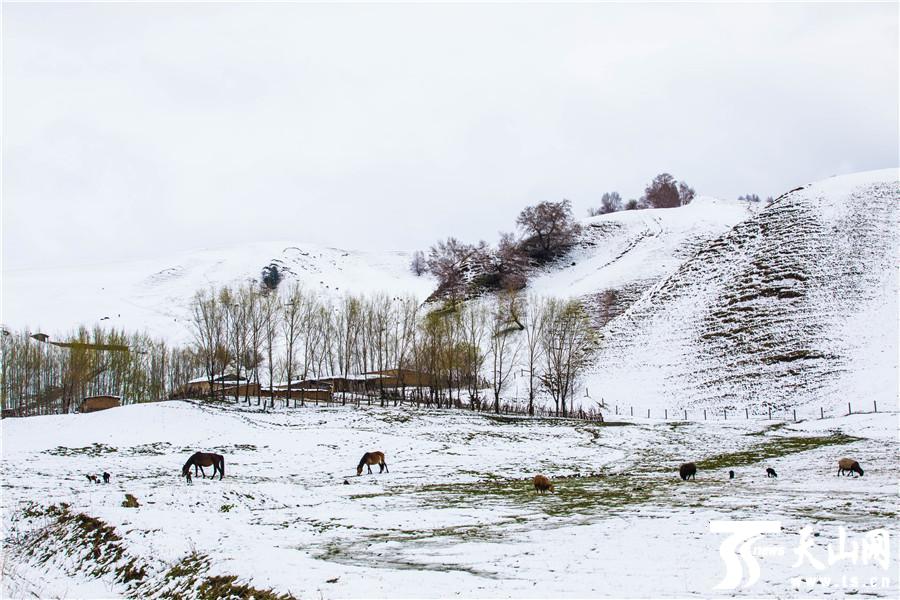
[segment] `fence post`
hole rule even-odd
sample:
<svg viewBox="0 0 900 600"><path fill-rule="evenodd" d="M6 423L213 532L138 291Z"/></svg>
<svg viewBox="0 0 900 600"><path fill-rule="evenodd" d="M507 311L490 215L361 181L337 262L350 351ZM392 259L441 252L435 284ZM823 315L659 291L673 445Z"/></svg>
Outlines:
<svg viewBox="0 0 900 600"><path fill-rule="evenodd" d="M851 403L849 401L848 403L848 415L851 415L852 413Z"/></svg>
<svg viewBox="0 0 900 600"><path fill-rule="evenodd" d="M874 410L875 413L877 413L877 400L873 400Z"/></svg>
<svg viewBox="0 0 900 600"><path fill-rule="evenodd" d="M615 414L618 415L618 407L619 406L615 405Z"/></svg>
<svg viewBox="0 0 900 600"><path fill-rule="evenodd" d="M630 407L630 412L632 417L634 414L633 407L634 406Z"/></svg>
<svg viewBox="0 0 900 600"><path fill-rule="evenodd" d="M650 416L650 409L648 409L647 413L647 417L649 420Z"/></svg>
<svg viewBox="0 0 900 600"><path fill-rule="evenodd" d="M705 413L707 413L706 409L703 410L704 420L708 419L707 418L707 414Z"/></svg>
<svg viewBox="0 0 900 600"><path fill-rule="evenodd" d="M748 420L749 418L749 409L747 408L745 408L745 416Z"/></svg>
<svg viewBox="0 0 900 600"><path fill-rule="evenodd" d="M797 421L796 410L795 408L793 411L793 418L795 422Z"/></svg>
<svg viewBox="0 0 900 600"><path fill-rule="evenodd" d="M664 417L667 421L667 409L665 409L664 413Z"/></svg>
<svg viewBox="0 0 900 600"><path fill-rule="evenodd" d="M824 417L824 408L822 407L820 407L820 419L823 419Z"/></svg>
<svg viewBox="0 0 900 600"><path fill-rule="evenodd" d="M684 420L687 421L687 412L685 409L684 414Z"/></svg>
<svg viewBox="0 0 900 600"><path fill-rule="evenodd" d="M769 406L768 409L768 419L770 420L772 419L771 412L771 406Z"/></svg>
<svg viewBox="0 0 900 600"><path fill-rule="evenodd" d="M727 409L723 409L724 419L725 420L727 421Z"/></svg>

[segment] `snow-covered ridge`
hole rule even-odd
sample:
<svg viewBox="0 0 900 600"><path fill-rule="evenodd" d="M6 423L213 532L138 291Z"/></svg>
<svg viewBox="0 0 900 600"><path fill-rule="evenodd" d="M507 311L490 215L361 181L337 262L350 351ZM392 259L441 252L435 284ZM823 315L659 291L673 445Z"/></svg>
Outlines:
<svg viewBox="0 0 900 600"><path fill-rule="evenodd" d="M698 197L689 205L678 208L625 211L584 219L582 243L565 258L531 279L528 290L539 295L582 298L595 313L604 312L608 303L613 300L616 310L622 310L652 286L673 272L707 243L721 235L738 223L752 216L759 207L747 202ZM598 314L600 325L608 319L604 315Z"/></svg>
<svg viewBox="0 0 900 600"><path fill-rule="evenodd" d="M829 179L794 190L707 245L605 327L603 346L590 384L608 398L646 406L695 406L777 407L810 403L826 406L877 400L885 407L897 402L897 293L896 252L899 188L896 168Z"/></svg>
<svg viewBox="0 0 900 600"><path fill-rule="evenodd" d="M189 333L186 326L189 302L196 291L212 285L230 284L258 278L263 267L273 262L281 266L287 282L298 281L310 290L336 296L346 293L369 293L412 294L424 299L435 285L431 277L415 277L408 269L410 255L404 252L359 252L291 242L266 242L180 253L158 259L116 262L72 268L28 269L3 271L2 321L5 326L39 328L51 334L70 330L78 326L99 324L141 331L175 342L184 341Z"/></svg>

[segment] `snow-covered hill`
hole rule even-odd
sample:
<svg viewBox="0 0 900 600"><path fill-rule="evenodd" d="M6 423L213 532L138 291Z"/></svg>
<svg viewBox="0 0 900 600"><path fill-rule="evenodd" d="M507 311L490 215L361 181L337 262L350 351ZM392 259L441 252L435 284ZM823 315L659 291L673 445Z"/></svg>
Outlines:
<svg viewBox="0 0 900 600"><path fill-rule="evenodd" d="M610 402L648 407L696 407L714 406L755 407L811 404L846 407L848 401L871 410L873 399L886 406L897 403L897 280L898 170L891 169L829 179L794 190L701 249L605 327L603 346L589 385Z"/></svg>
<svg viewBox="0 0 900 600"><path fill-rule="evenodd" d="M653 209L618 212L582 220L582 243L565 258L531 280L528 291L545 296L583 298L602 324L611 316L624 309L650 287L677 270L680 265L699 251L705 244L721 235L738 223L752 216L759 206L745 202L699 197L687 206L671 209Z"/></svg>
<svg viewBox="0 0 900 600"><path fill-rule="evenodd" d="M259 278L263 267L274 261L285 271L286 282L299 281L308 289L330 294L387 292L393 295L411 294L424 299L434 287L434 281L427 276L417 277L409 271L409 255L403 252L381 253L356 252L307 244L269 242L187 252L150 260L112 262L81 267L8 270L3 273L2 322L11 327L27 326L52 333L61 333L82 325L100 324L141 331L176 342L185 340L188 334L185 322L190 300L196 291L211 285L221 285Z"/></svg>

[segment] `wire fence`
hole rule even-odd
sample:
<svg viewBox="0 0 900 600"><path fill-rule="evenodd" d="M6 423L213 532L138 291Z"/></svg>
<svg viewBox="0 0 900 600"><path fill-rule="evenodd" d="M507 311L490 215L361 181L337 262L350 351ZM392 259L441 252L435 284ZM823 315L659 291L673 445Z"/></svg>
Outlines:
<svg viewBox="0 0 900 600"><path fill-rule="evenodd" d="M680 409L639 408L634 406L605 405L608 414L615 416L684 421L717 421L760 419L764 420L790 422L816 418L820 419L861 414L870 414L874 413L895 414L896 410L885 410L884 405L880 411L876 400L865 403L847 402L846 406L814 407L807 406L783 408L771 407L732 407Z"/></svg>
<svg viewBox="0 0 900 600"><path fill-rule="evenodd" d="M596 423L629 419L643 419L663 421L717 421L756 420L782 422L798 422L802 420L831 418L859 414L897 414L895 407L880 408L877 401L853 403L849 402L845 406L815 407L806 406L782 408L772 407L732 407L680 408L644 408L631 405L600 403L587 409L580 407L557 411L554 406L536 401L530 410L526 403L501 400L497 405L492 398L482 398L478 403L458 398L382 398L374 395L356 394L345 394L327 401L317 400L313 401L283 400L279 403L281 409L301 409L306 406L348 406L352 407L371 406L398 407L455 410L486 414L546 418L563 418ZM266 398L271 404L271 408L275 411L275 399Z"/></svg>

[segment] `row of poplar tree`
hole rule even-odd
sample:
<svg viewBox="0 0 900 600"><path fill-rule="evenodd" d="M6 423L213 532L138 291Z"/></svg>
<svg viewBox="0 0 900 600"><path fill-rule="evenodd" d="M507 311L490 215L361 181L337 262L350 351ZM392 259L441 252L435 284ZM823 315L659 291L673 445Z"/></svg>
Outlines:
<svg viewBox="0 0 900 600"><path fill-rule="evenodd" d="M434 406L500 410L515 370L520 371L526 381L522 408L534 415L536 399L549 396L556 414L567 414L597 339L585 310L579 302L540 298L511 292L472 301L422 305L416 298L379 294L331 299L312 293L295 284L273 290L251 283L200 290L192 299L190 309L191 344L175 348L148 335L96 328L82 328L65 336L64 347L26 332L3 331L0 382L3 407L22 415L71 412L85 396L104 394L121 396L123 403L157 401L179 393L189 380L202 376L212 383L222 376L238 376L265 389L278 381L287 383L287 397L294 382L321 377L350 377L367 372L401 369L417 374L412 385L399 389L368 389L383 402L391 398Z"/></svg>

